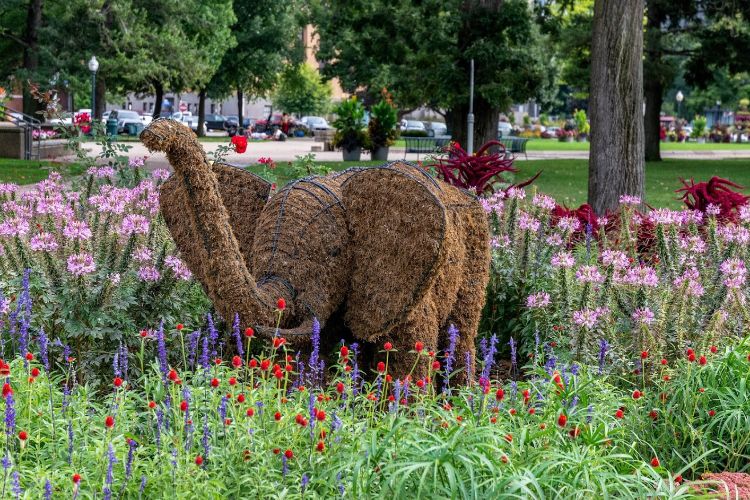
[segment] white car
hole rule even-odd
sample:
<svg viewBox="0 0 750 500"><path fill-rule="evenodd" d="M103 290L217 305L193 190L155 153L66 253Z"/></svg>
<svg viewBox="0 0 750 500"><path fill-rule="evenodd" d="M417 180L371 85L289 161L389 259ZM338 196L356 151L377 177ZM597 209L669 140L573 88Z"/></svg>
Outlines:
<svg viewBox="0 0 750 500"><path fill-rule="evenodd" d="M512 134L512 126L509 122L501 121L499 122L498 123L498 136L500 137L504 137L511 136Z"/></svg>
<svg viewBox="0 0 750 500"><path fill-rule="evenodd" d="M130 110L112 110L108 118L117 119L117 133L121 134L126 132L126 128L128 124L137 124L138 126L142 126L141 118L138 112Z"/></svg>
<svg viewBox="0 0 750 500"><path fill-rule="evenodd" d="M306 128L311 131L316 130L328 130L332 128L329 124L325 118L317 116L305 116L301 118L300 123Z"/></svg>
<svg viewBox="0 0 750 500"><path fill-rule="evenodd" d="M181 112L179 111L172 114L170 118L180 122L189 127L194 131L197 131L198 121L198 116L193 116L191 112Z"/></svg>
<svg viewBox="0 0 750 500"><path fill-rule="evenodd" d="M417 131L426 132L426 128L423 122L415 120L407 120L405 119L401 121L400 128L401 132L410 132Z"/></svg>

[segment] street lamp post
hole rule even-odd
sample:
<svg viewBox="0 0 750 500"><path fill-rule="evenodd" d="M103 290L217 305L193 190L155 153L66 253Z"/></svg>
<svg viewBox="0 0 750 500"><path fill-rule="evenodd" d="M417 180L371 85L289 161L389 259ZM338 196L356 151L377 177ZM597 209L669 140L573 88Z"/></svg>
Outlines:
<svg viewBox="0 0 750 500"><path fill-rule="evenodd" d="M684 96L682 92L678 90L678 91L675 98L676 98L677 103L678 107L677 117L680 118L681 116L681 105L684 99Z"/></svg>
<svg viewBox="0 0 750 500"><path fill-rule="evenodd" d="M474 115L473 110L474 88L474 59L471 59L470 70L470 89L469 112L467 118L467 143L468 141L467 151L469 155L473 155L474 143Z"/></svg>
<svg viewBox="0 0 750 500"><path fill-rule="evenodd" d="M91 115L92 123L95 118L96 110L96 73L99 67L99 63L96 58L93 54L91 58L88 62L88 68L91 72L92 88L92 103L91 107L92 111Z"/></svg>

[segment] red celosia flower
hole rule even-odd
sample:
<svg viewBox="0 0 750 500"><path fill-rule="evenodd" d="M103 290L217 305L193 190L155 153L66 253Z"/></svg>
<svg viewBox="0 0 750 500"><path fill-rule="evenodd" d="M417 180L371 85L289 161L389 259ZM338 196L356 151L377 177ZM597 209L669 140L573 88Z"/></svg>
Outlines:
<svg viewBox="0 0 750 500"><path fill-rule="evenodd" d="M218 366L222 364L222 359L220 358L216 358L214 361L215 365Z"/></svg>
<svg viewBox="0 0 750 500"><path fill-rule="evenodd" d="M338 382L336 386L336 391L340 394L344 393L345 387L344 383L340 382Z"/></svg>
<svg viewBox="0 0 750 500"><path fill-rule="evenodd" d="M689 355L688 353L688 361L692 363L693 362L695 362L696 358L695 354L694 353L690 353Z"/></svg>
<svg viewBox="0 0 750 500"><path fill-rule="evenodd" d="M633 399L637 400L638 399L642 397L643 393L640 393L642 392L638 390L634 390L632 394Z"/></svg>
<svg viewBox="0 0 750 500"><path fill-rule="evenodd" d="M250 327L249 327L245 329L245 336L249 338L254 336L254 330Z"/></svg>
<svg viewBox="0 0 750 500"><path fill-rule="evenodd" d="M285 457L288 459L292 459L294 455L291 449L287 449L284 453Z"/></svg>
<svg viewBox="0 0 750 500"><path fill-rule="evenodd" d="M535 413L535 409L536 408L533 407L529 408L528 412L530 415L534 415Z"/></svg>
<svg viewBox="0 0 750 500"><path fill-rule="evenodd" d="M281 337L275 337L273 340L273 348L276 349L282 346L285 342L285 338Z"/></svg>
<svg viewBox="0 0 750 500"><path fill-rule="evenodd" d="M558 418L557 422L560 427L565 427L567 423L568 418L567 417L565 414L560 414L558 417Z"/></svg>
<svg viewBox="0 0 750 500"><path fill-rule="evenodd" d="M184 327L184 325L180 323L176 325L176 329L179 331L181 331Z"/></svg>
<svg viewBox="0 0 750 500"><path fill-rule="evenodd" d="M316 450L319 452L323 452L325 448L325 445L323 441L319 441L316 446Z"/></svg>
<svg viewBox="0 0 750 500"><path fill-rule="evenodd" d="M504 398L504 390L501 388L499 388L496 392L496 400L498 401L502 401Z"/></svg>
<svg viewBox="0 0 750 500"><path fill-rule="evenodd" d="M326 417L326 414L324 410L318 410L315 416L318 421L324 421Z"/></svg>
<svg viewBox="0 0 750 500"><path fill-rule="evenodd" d="M195 463L197 466L201 466L203 464L204 460L202 456L201 455L197 455L195 459Z"/></svg>
<svg viewBox="0 0 750 500"><path fill-rule="evenodd" d="M34 355L30 352L27 352L25 356L28 361L32 361L34 359Z"/></svg>
<svg viewBox="0 0 750 500"><path fill-rule="evenodd" d="M432 370L435 371L439 371L441 367L440 362L436 360L437 361L433 361L432 366Z"/></svg>
<svg viewBox="0 0 750 500"><path fill-rule="evenodd" d="M511 442L513 441L513 437L512 434L505 434L507 435L505 437L506 441Z"/></svg>
<svg viewBox="0 0 750 500"><path fill-rule="evenodd" d="M530 398L530 391L529 389L525 389L522 393L524 400L524 404L528 404L528 402Z"/></svg>
<svg viewBox="0 0 750 500"><path fill-rule="evenodd" d="M574 428L569 431L569 433L570 437L575 438L577 438L579 435L581 431L581 429L579 426L575 426Z"/></svg>
<svg viewBox="0 0 750 500"><path fill-rule="evenodd" d="M210 383L212 387L216 388L217 387L218 387L220 382L219 381L217 378L213 378Z"/></svg>
<svg viewBox="0 0 750 500"><path fill-rule="evenodd" d="M653 420L657 420L658 418L658 412L655 410L651 410L649 413L649 417Z"/></svg>
<svg viewBox="0 0 750 500"><path fill-rule="evenodd" d="M77 484L80 483L81 479L81 478L80 474L76 473L74 475L73 473L72 479L73 483Z"/></svg>
<svg viewBox="0 0 750 500"><path fill-rule="evenodd" d="M148 406L150 409L154 409L156 407L156 403L153 401L149 401Z"/></svg>
<svg viewBox="0 0 750 500"><path fill-rule="evenodd" d="M270 365L270 360L266 359L264 360L262 360L260 365L261 369L262 370L264 371L268 369Z"/></svg>
<svg viewBox="0 0 750 500"><path fill-rule="evenodd" d="M507 455L502 455L501 457L501 461L505 464L509 463L508 462L508 458Z"/></svg>
<svg viewBox="0 0 750 500"><path fill-rule="evenodd" d="M275 448L271 451L276 455L278 455L280 453L280 449L279 448Z"/></svg>
<svg viewBox="0 0 750 500"><path fill-rule="evenodd" d="M32 377L38 377L40 373L40 372L39 368L35 367L33 367L30 373Z"/></svg>
<svg viewBox="0 0 750 500"><path fill-rule="evenodd" d="M718 349L717 346L713 345L711 346L710 347L710 352L713 354L717 353Z"/></svg>
<svg viewBox="0 0 750 500"><path fill-rule="evenodd" d="M188 403L186 400L182 400L180 404L180 408L183 412L187 411L188 407Z"/></svg>
<svg viewBox="0 0 750 500"><path fill-rule="evenodd" d="M246 151L248 143L247 137L243 135L236 135L232 137L231 142L235 149L236 153L242 154Z"/></svg>
<svg viewBox="0 0 750 500"><path fill-rule="evenodd" d="M13 394L13 391L9 383L5 383L3 384L2 393L2 399L6 399L8 395Z"/></svg>
<svg viewBox="0 0 750 500"><path fill-rule="evenodd" d="M422 388L423 388L425 384L423 379L421 379L416 382L417 387L421 389Z"/></svg>
<svg viewBox="0 0 750 500"><path fill-rule="evenodd" d="M710 205L718 206L720 210L718 218L725 221L737 221L739 214L739 208L747 203L749 197L731 189L731 187L742 189L744 187L714 175L708 182L695 183L694 179L690 179L690 183L681 179L685 187L675 191L684 193L681 198L688 208L706 213L707 209Z"/></svg>
<svg viewBox="0 0 750 500"><path fill-rule="evenodd" d="M228 381L230 386L232 386L236 385L237 381L238 380L234 377L230 377L229 381Z"/></svg>
<svg viewBox="0 0 750 500"><path fill-rule="evenodd" d="M424 345L421 341L417 341L414 348L416 352L421 353L424 347Z"/></svg>
<svg viewBox="0 0 750 500"><path fill-rule="evenodd" d="M699 363L701 366L705 366L707 363L707 359L705 356L701 356L699 359Z"/></svg>
<svg viewBox="0 0 750 500"><path fill-rule="evenodd" d="M277 411L274 415L274 419L277 421L280 421L282 417L281 413Z"/></svg>
<svg viewBox="0 0 750 500"><path fill-rule="evenodd" d="M10 368L8 364L6 363L1 359L0 360L0 376L9 376L10 374Z"/></svg>
<svg viewBox="0 0 750 500"><path fill-rule="evenodd" d="M666 360L668 359L662 358L660 362L661 362L661 365L667 365L668 361Z"/></svg>
<svg viewBox="0 0 750 500"><path fill-rule="evenodd" d="M384 348L386 351L390 351L392 348L393 347L391 342L385 342L384 347Z"/></svg>
<svg viewBox="0 0 750 500"><path fill-rule="evenodd" d="M119 377L115 377L113 383L114 386L119 388L120 387L121 387L123 383L123 379Z"/></svg>
<svg viewBox="0 0 750 500"><path fill-rule="evenodd" d="M641 354L641 359L646 359L648 356L648 351L642 351Z"/></svg>
<svg viewBox="0 0 750 500"><path fill-rule="evenodd" d="M615 418L620 419L622 419L624 416L624 412L622 409L618 409L615 413Z"/></svg>
<svg viewBox="0 0 750 500"><path fill-rule="evenodd" d="M107 416L105 419L105 425L106 427L111 429L114 425L114 418L111 416Z"/></svg>
<svg viewBox="0 0 750 500"><path fill-rule="evenodd" d="M21 431L18 433L18 437L21 441L25 441L28 437L26 431Z"/></svg>
<svg viewBox="0 0 750 500"><path fill-rule="evenodd" d="M239 356L235 355L232 359L232 365L236 368L238 368L242 366L243 362L242 363L242 358Z"/></svg>
<svg viewBox="0 0 750 500"><path fill-rule="evenodd" d="M348 347L344 345L340 349L340 357L346 359L348 356L349 352Z"/></svg>
<svg viewBox="0 0 750 500"><path fill-rule="evenodd" d="M178 376L176 371L173 369L171 369L168 374L168 379L172 381L173 381L177 380Z"/></svg>
<svg viewBox="0 0 750 500"><path fill-rule="evenodd" d="M682 476L678 474L674 479L675 483L680 484L683 482L683 478Z"/></svg>
<svg viewBox="0 0 750 500"><path fill-rule="evenodd" d="M509 410L509 414L512 416L516 415L517 414L517 410L514 408L512 408Z"/></svg>
<svg viewBox="0 0 750 500"><path fill-rule="evenodd" d="M253 369L257 367L258 365L258 363L256 359L251 359L249 363L250 368Z"/></svg>
<svg viewBox="0 0 750 500"><path fill-rule="evenodd" d="M660 462L658 458L654 457L655 458L652 458L650 463L651 465L651 466L655 468L660 466Z"/></svg>
<svg viewBox="0 0 750 500"><path fill-rule="evenodd" d="M705 392L705 388L700 388L698 389L699 393L703 393Z"/></svg>
<svg viewBox="0 0 750 500"><path fill-rule="evenodd" d="M141 330L139 334L141 338L144 338L148 336L148 332L145 330Z"/></svg>
<svg viewBox="0 0 750 500"><path fill-rule="evenodd" d="M239 394L237 397L238 404L239 403L244 403L246 399L244 394Z"/></svg>
<svg viewBox="0 0 750 500"><path fill-rule="evenodd" d="M715 410L709 410L708 414L710 417L714 417L716 413Z"/></svg>
<svg viewBox="0 0 750 500"><path fill-rule="evenodd" d="M232 421L230 418L226 418L224 422L225 425L227 426L231 425Z"/></svg>
<svg viewBox="0 0 750 500"><path fill-rule="evenodd" d="M381 361L382 362L378 362L377 367L377 371L381 373L383 373L385 370L385 363Z"/></svg>
<svg viewBox="0 0 750 500"><path fill-rule="evenodd" d="M246 414L248 417L252 417L254 414L254 409L252 408L248 408L246 412Z"/></svg>
<svg viewBox="0 0 750 500"><path fill-rule="evenodd" d="M286 302L284 298L279 298L277 301L277 308L280 312L281 311L285 310L286 306Z"/></svg>

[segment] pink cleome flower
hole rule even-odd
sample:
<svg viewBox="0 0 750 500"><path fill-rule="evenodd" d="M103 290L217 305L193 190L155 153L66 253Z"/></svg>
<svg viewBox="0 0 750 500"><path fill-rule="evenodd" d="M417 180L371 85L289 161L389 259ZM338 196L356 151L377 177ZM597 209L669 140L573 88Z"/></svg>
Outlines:
<svg viewBox="0 0 750 500"><path fill-rule="evenodd" d="M124 217L122 223L120 230L120 233L124 235L139 234L147 234L149 230L149 220L144 216L136 214L131 214Z"/></svg>
<svg viewBox="0 0 750 500"><path fill-rule="evenodd" d="M58 244L53 234L46 232L41 232L30 239L29 245L33 251L54 251L58 248Z"/></svg>
<svg viewBox="0 0 750 500"><path fill-rule="evenodd" d="M603 275L599 271L597 266L584 265L579 268L576 272L576 278L583 283L601 283L604 279Z"/></svg>
<svg viewBox="0 0 750 500"><path fill-rule="evenodd" d="M159 271L153 266L142 266L138 271L138 276L141 280L146 281L158 281L160 277Z"/></svg>
<svg viewBox="0 0 750 500"><path fill-rule="evenodd" d="M67 268L69 272L75 276L81 276L95 272L96 266L92 256L88 253L82 251L81 253L70 255L67 260Z"/></svg>
<svg viewBox="0 0 750 500"><path fill-rule="evenodd" d="M550 303L550 295L545 292L540 292L528 296L526 302L526 306L529 308L542 308L548 306Z"/></svg>
<svg viewBox="0 0 750 500"><path fill-rule="evenodd" d="M63 230L63 235L68 239L85 241L91 238L92 232L85 221L70 220Z"/></svg>

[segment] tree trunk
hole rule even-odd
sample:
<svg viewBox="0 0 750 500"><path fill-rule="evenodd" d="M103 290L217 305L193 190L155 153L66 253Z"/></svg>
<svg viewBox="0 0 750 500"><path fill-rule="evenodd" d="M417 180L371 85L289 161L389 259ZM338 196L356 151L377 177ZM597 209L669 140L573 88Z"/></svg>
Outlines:
<svg viewBox="0 0 750 500"><path fill-rule="evenodd" d="M104 76L100 74L97 74L95 88L95 98L96 100L95 105L96 109L92 109L93 119L101 119L103 113L106 106L106 82Z"/></svg>
<svg viewBox="0 0 750 500"><path fill-rule="evenodd" d="M36 72L38 68L39 61L38 46L38 33L42 17L42 0L30 0L28 6L26 24L26 30L24 38L25 44L23 52L23 66L27 74L27 80L36 79ZM23 113L39 118L36 113L42 106L31 95L27 81L23 81Z"/></svg>
<svg viewBox="0 0 750 500"><path fill-rule="evenodd" d="M238 114L238 128L243 128L243 102L244 98L243 97L243 93L242 89L238 88L237 91Z"/></svg>
<svg viewBox="0 0 750 500"><path fill-rule="evenodd" d="M660 115L663 99L663 89L661 81L657 78L649 79L644 80L645 102L644 131L645 145L645 161L661 161L660 150L660 130L661 126L660 119Z"/></svg>
<svg viewBox="0 0 750 500"><path fill-rule="evenodd" d="M153 119L157 119L161 116L164 91L163 85L159 80L153 83L155 98L154 110L152 115Z"/></svg>
<svg viewBox="0 0 750 500"><path fill-rule="evenodd" d="M200 138L206 135L205 124L205 110L206 90L202 88L199 94L198 119L197 134Z"/></svg>
<svg viewBox="0 0 750 500"><path fill-rule="evenodd" d="M596 0L594 10L591 65L591 78L589 107L591 120L591 142L589 164L588 200L597 214L604 214L617 208L620 196L625 194L643 197L644 191L643 67L642 63L643 45L643 0Z"/></svg>
<svg viewBox="0 0 750 500"><path fill-rule="evenodd" d="M475 96L474 107L474 152L487 142L497 138L497 124L499 117L499 109L490 105L487 101L480 96ZM445 113L446 123L453 140L459 143L464 149L468 151L468 126L467 122L468 110L468 102L453 106L453 107Z"/></svg>

